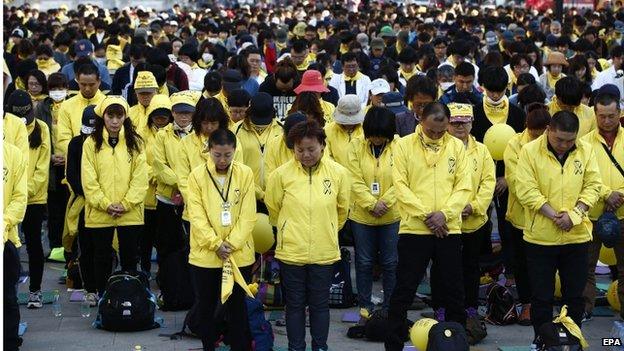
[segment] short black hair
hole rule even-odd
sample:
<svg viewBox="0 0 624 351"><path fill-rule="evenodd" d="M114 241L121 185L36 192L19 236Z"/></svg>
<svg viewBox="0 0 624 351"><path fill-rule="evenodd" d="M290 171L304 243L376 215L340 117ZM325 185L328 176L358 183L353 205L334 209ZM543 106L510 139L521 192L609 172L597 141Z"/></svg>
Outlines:
<svg viewBox="0 0 624 351"><path fill-rule="evenodd" d="M595 98L594 101L594 109L596 109L597 105L606 106L608 106L615 102L618 112L620 109L619 100L616 95L615 97L613 94L606 93L602 92L604 93L598 93Z"/></svg>
<svg viewBox="0 0 624 351"><path fill-rule="evenodd" d="M405 93L405 97L406 101L411 101L416 94L420 94L430 96L433 100L437 100L438 90L436 84L430 79L424 76L417 75L409 79L406 86Z"/></svg>
<svg viewBox="0 0 624 351"><path fill-rule="evenodd" d="M95 75L98 80L100 79L100 74L98 69L95 64L92 63L89 58L85 58L90 61L88 62L77 62L81 60L81 59L76 60L74 63L77 67L75 70L75 75L77 79L80 75Z"/></svg>
<svg viewBox="0 0 624 351"><path fill-rule="evenodd" d="M438 102L432 102L425 105L421 119L425 119L429 117L428 116L439 113L443 113L446 117L446 119L450 119L450 112L449 108L445 104Z"/></svg>
<svg viewBox="0 0 624 351"><path fill-rule="evenodd" d="M616 57L620 57L624 55L624 49L622 46L618 45L617 45L612 48L610 53L612 58Z"/></svg>
<svg viewBox="0 0 624 351"><path fill-rule="evenodd" d="M382 137L392 141L396 132L395 114L392 111L384 107L373 106L366 113L363 123L363 130L366 138L373 137Z"/></svg>
<svg viewBox="0 0 624 351"><path fill-rule="evenodd" d="M493 92L502 92L506 90L508 86L509 79L507 74L504 68L499 66L489 66L479 72L479 80L482 86L486 89Z"/></svg>
<svg viewBox="0 0 624 351"><path fill-rule="evenodd" d="M357 57L355 53L351 52L347 52L341 56L341 62L344 66L344 63L348 62L357 61Z"/></svg>
<svg viewBox="0 0 624 351"><path fill-rule="evenodd" d="M219 128L213 132L210 136L208 140L208 149L210 149L214 146L221 145L223 146L228 145L233 146L231 147L236 148L237 144L236 136L233 132L226 128Z"/></svg>
<svg viewBox="0 0 624 351"><path fill-rule="evenodd" d="M201 135L201 125L203 121L218 122L219 124L219 128L227 129L230 120L228 115L220 101L213 97L205 99L200 99L196 106L195 112L193 113L192 120L193 129L197 135Z"/></svg>
<svg viewBox="0 0 624 351"><path fill-rule="evenodd" d="M146 57L147 46L142 44L134 44L134 43L130 45L130 49L129 51L130 57L135 58L133 59L138 60Z"/></svg>
<svg viewBox="0 0 624 351"><path fill-rule="evenodd" d="M554 114L550 123L550 127L554 130L556 130L571 133L578 133L579 127L579 120L577 116L572 112L563 110Z"/></svg>
<svg viewBox="0 0 624 351"><path fill-rule="evenodd" d="M566 105L572 106L576 106L580 105L583 96L582 85L581 81L577 78L572 76L567 76L558 80L555 85L555 93L558 100L562 103Z"/></svg>
<svg viewBox="0 0 624 351"><path fill-rule="evenodd" d="M251 99L251 95L245 90L243 89L238 89L231 91L228 95L228 105L231 107L248 107Z"/></svg>
<svg viewBox="0 0 624 351"><path fill-rule="evenodd" d="M528 85L522 90L518 93L518 100L519 104L523 106L527 106L533 103L544 103L546 97L545 93L539 84L535 83Z"/></svg>
<svg viewBox="0 0 624 351"><path fill-rule="evenodd" d="M208 73L207 73L204 78L204 89L209 92L217 92L221 91L222 87L222 78L221 74L217 71L212 71Z"/></svg>
<svg viewBox="0 0 624 351"><path fill-rule="evenodd" d="M536 80L534 76L530 73L521 73L517 78L517 85L522 85L522 86L536 83Z"/></svg>
<svg viewBox="0 0 624 351"><path fill-rule="evenodd" d="M527 106L526 128L532 130L538 130L546 128L550 124L551 118L550 114L547 108L544 104L540 103L533 103Z"/></svg>
<svg viewBox="0 0 624 351"><path fill-rule="evenodd" d="M404 48L398 56L398 61L399 63L408 64L414 64L417 60L417 56L416 52L413 48L409 47L405 48Z"/></svg>
<svg viewBox="0 0 624 351"><path fill-rule="evenodd" d="M308 45L307 41L303 40L295 40L292 45L291 50L296 53L301 53L308 49Z"/></svg>
<svg viewBox="0 0 624 351"><path fill-rule="evenodd" d="M516 54L512 56L510 60L510 67L512 70L522 62L522 60L525 60L527 63L530 62L529 58L524 54Z"/></svg>
<svg viewBox="0 0 624 351"><path fill-rule="evenodd" d="M469 76L475 76L475 69L472 63L471 63L464 61L457 65L455 69L455 75L458 76L468 77Z"/></svg>

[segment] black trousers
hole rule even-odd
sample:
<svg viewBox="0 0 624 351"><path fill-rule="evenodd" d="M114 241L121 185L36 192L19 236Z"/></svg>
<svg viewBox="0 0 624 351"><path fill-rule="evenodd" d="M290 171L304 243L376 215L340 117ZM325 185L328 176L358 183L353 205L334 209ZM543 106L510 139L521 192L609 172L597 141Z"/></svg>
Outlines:
<svg viewBox="0 0 624 351"><path fill-rule="evenodd" d="M139 239L139 257L141 270L149 274L151 267L151 263L152 249L154 245L154 241L158 225L157 212L156 210L144 209L144 221L145 223Z"/></svg>
<svg viewBox="0 0 624 351"><path fill-rule="evenodd" d="M494 198L494 203L497 214L497 223L501 242L503 263L505 267L505 274L508 276L515 273L513 270L513 265L514 249L515 249L511 231L512 225L505 218L508 205L508 192L507 190L502 194Z"/></svg>
<svg viewBox="0 0 624 351"><path fill-rule="evenodd" d="M105 289L107 281L112 271L112 242L115 229L117 228L120 262L123 271L136 271L138 256L138 239L143 226L141 225L127 226L96 228L87 228L88 235L91 235L94 251L94 273L97 292L102 295Z"/></svg>
<svg viewBox="0 0 624 351"><path fill-rule="evenodd" d="M446 321L455 321L465 326L466 314L464 307L464 293L462 269L461 235L453 235L440 239L432 235L401 234L399 238L398 247L397 283L390 300L388 318L389 332L384 347L388 351L403 351L403 335L407 310L412 303L418 287L424 275L430 260L433 261L433 275L445 278L432 280L432 289L436 291L437 297L441 307L446 308Z"/></svg>
<svg viewBox="0 0 624 351"><path fill-rule="evenodd" d="M42 223L46 208L46 204L32 204L27 206L25 216L21 226L24 233L26 248L28 255L29 277L30 278L29 287L30 292L35 292L41 290L41 285L44 266L44 257L42 240L41 235Z"/></svg>
<svg viewBox="0 0 624 351"><path fill-rule="evenodd" d="M214 318L218 303L221 297L222 268L204 268L190 265L198 310L198 320L200 321L199 332L203 346L203 350L207 351L211 351L215 350L215 342L219 337L216 332L216 324L223 322ZM225 310L225 316L231 351L247 351L251 350L251 338L248 325L247 310L245 300L246 293L239 285L235 283L232 293L224 306ZM251 265L246 267L239 267L241 273L246 281L249 282L251 277Z"/></svg>
<svg viewBox="0 0 624 351"><path fill-rule="evenodd" d="M182 220L183 206L178 206L166 204L158 200L156 212L156 227L154 241L154 245L157 250L159 262L163 258L160 256L165 256L168 254L177 250L187 243L183 240L188 240L183 233Z"/></svg>
<svg viewBox="0 0 624 351"><path fill-rule="evenodd" d="M79 265L83 286L87 293L97 293L95 273L95 246L92 234L85 228L84 217L84 208L80 213L78 225L78 244L80 251L80 263Z"/></svg>
<svg viewBox="0 0 624 351"><path fill-rule="evenodd" d="M17 285L20 273L20 262L18 250L10 240L4 243L3 274L3 307L4 311L3 318L3 349L13 351L18 350L21 343L21 339L18 335L20 318L20 314L17 295Z"/></svg>
<svg viewBox="0 0 624 351"><path fill-rule="evenodd" d="M518 294L520 303L525 304L530 303L531 297L531 288L527 265L526 243L523 239L523 231L510 225L511 238L513 247L513 255L512 259L513 265L512 270L513 270L516 283L516 287Z"/></svg>
<svg viewBox="0 0 624 351"><path fill-rule="evenodd" d="M568 314L580 328L584 306L583 293L587 277L588 251L589 243L573 244L550 246L532 244L527 242L526 247L529 278L532 290L531 307L531 320L537 336L537 329L544 323L552 321L553 317L553 307L555 283L555 274L558 269L561 283L562 304L568 306Z"/></svg>
<svg viewBox="0 0 624 351"><path fill-rule="evenodd" d="M50 248L62 247L62 237L66 212L66 208L69 198L69 191L67 185L59 183L64 177L64 166L53 166L50 171L56 174L57 183L48 190L48 235Z"/></svg>

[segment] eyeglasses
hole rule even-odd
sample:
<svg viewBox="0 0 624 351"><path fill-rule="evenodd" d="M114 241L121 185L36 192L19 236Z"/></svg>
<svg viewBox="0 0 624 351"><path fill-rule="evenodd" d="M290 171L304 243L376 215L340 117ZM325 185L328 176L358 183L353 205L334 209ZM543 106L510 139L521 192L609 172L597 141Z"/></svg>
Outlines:
<svg viewBox="0 0 624 351"><path fill-rule="evenodd" d="M28 82L28 86L31 87L41 87L42 85L38 82Z"/></svg>

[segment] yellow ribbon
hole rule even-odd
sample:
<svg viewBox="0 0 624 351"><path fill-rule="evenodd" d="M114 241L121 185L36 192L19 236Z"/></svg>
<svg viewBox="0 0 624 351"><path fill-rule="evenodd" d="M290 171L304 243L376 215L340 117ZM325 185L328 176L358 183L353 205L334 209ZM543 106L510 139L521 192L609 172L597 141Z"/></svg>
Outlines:
<svg viewBox="0 0 624 351"><path fill-rule="evenodd" d="M581 345L584 349L590 346L589 345L583 335L580 328L575 323L567 314L567 305L564 305L561 310L559 316L554 319L552 323L561 323L568 331L568 332L580 340Z"/></svg>
<svg viewBox="0 0 624 351"><path fill-rule="evenodd" d="M253 298L254 296L250 290L237 265L233 257L231 257L223 262L222 274L221 293L221 302L225 303L231 295L234 287L235 282L244 290L247 295Z"/></svg>

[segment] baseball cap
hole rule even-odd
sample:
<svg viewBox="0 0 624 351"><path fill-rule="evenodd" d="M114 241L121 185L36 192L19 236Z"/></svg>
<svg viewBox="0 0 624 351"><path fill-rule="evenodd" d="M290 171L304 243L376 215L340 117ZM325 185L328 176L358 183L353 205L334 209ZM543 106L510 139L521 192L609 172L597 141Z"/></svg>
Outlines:
<svg viewBox="0 0 624 351"><path fill-rule="evenodd" d="M275 114L275 110L273 104L273 100L272 96L267 93L263 92L258 92L251 100L249 110L249 114L253 123L259 125L267 125L271 123Z"/></svg>
<svg viewBox="0 0 624 351"><path fill-rule="evenodd" d="M620 92L620 91L616 85L612 84L605 84L599 88L597 95L604 94L606 94L611 95L615 97L619 100L621 99Z"/></svg>
<svg viewBox="0 0 624 351"><path fill-rule="evenodd" d="M488 31L485 35L485 39L486 43L488 46L492 46L498 44L498 39L497 34L492 31Z"/></svg>
<svg viewBox="0 0 624 351"><path fill-rule="evenodd" d="M75 47L75 54L77 58L82 57L89 56L93 53L94 49L93 45L90 41L86 39L83 39L76 42Z"/></svg>
<svg viewBox="0 0 624 351"><path fill-rule="evenodd" d="M372 95L385 94L390 92L390 86L388 82L384 79L379 78L374 80L373 80L370 85L370 92Z"/></svg>
<svg viewBox="0 0 624 351"><path fill-rule="evenodd" d="M84 109L82 114L81 131L82 134L88 135L92 134L95 128L95 121L97 116L95 112L95 105L89 105Z"/></svg>
<svg viewBox="0 0 624 351"><path fill-rule="evenodd" d="M171 103L173 112L177 112L184 113L184 112L191 113L195 112L195 106L196 104L191 94L188 93L188 91L183 91L181 92L175 93L170 96Z"/></svg>
<svg viewBox="0 0 624 351"><path fill-rule="evenodd" d="M134 89L136 93L149 92L154 92L158 90L158 85L155 77L153 73L149 71L139 71L134 83Z"/></svg>
<svg viewBox="0 0 624 351"><path fill-rule="evenodd" d="M32 100L30 96L26 91L18 89L12 92L8 98L6 102L6 111L22 119L26 125L30 123L34 117L34 112Z"/></svg>
<svg viewBox="0 0 624 351"><path fill-rule="evenodd" d="M242 82L243 78L241 72L237 70L233 69L229 69L224 72L222 79L222 86L224 90L228 92L236 89L240 89L242 86Z"/></svg>
<svg viewBox="0 0 624 351"><path fill-rule="evenodd" d="M409 110L404 104L404 99L401 93L397 92L390 92L383 95L382 100L383 106L392 111L396 115L401 114L399 113L409 112Z"/></svg>
<svg viewBox="0 0 624 351"><path fill-rule="evenodd" d="M370 43L371 50L372 49L383 49L385 48L385 44L382 38L373 38Z"/></svg>
<svg viewBox="0 0 624 351"><path fill-rule="evenodd" d="M450 118L449 122L454 123L452 122L467 123L473 120L474 116L473 112L473 108L471 104L457 103L451 103L447 105L450 111Z"/></svg>

